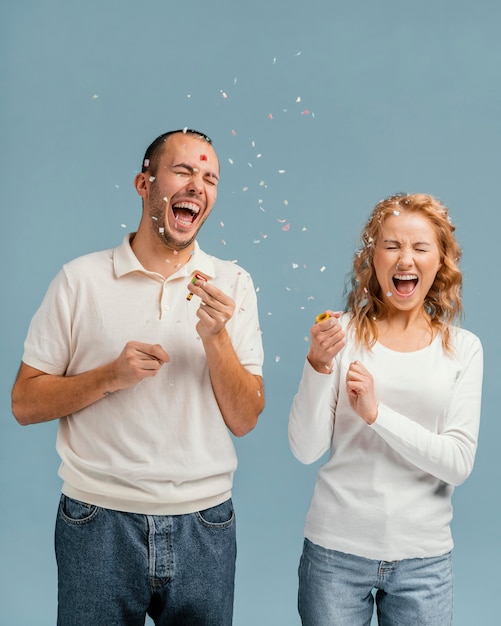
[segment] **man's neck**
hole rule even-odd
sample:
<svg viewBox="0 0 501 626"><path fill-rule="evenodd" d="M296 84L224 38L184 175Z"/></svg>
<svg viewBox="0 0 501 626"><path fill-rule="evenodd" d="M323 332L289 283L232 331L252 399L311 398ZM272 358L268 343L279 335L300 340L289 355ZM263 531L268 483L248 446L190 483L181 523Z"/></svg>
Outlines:
<svg viewBox="0 0 501 626"><path fill-rule="evenodd" d="M192 255L195 246L193 242L188 248L177 250L170 248L158 241L156 242L144 237L138 232L131 241L131 247L136 257L146 270L161 274L164 278L168 278L188 262Z"/></svg>

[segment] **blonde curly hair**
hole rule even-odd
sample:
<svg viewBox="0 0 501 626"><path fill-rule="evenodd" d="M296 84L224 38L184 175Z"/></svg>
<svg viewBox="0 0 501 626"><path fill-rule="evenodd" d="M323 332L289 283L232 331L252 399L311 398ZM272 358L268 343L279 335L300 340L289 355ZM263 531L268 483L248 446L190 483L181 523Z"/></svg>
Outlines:
<svg viewBox="0 0 501 626"><path fill-rule="evenodd" d="M428 194L396 194L379 202L372 212L361 235L361 248L355 252L351 274L348 280L351 288L346 297L346 309L351 315L349 326L354 329L356 341L370 349L378 339L376 320L386 318L388 309L382 298L381 288L377 280L373 262L375 247L383 225L388 216L403 213L416 213L429 220L434 228L441 258L441 266L427 295L423 307L428 316L431 329L440 331L442 335L442 343L445 350L451 353L450 340L450 328L454 320L462 315L462 275L458 265L461 255L461 250L454 234L455 228L449 217L448 210L439 200Z"/></svg>

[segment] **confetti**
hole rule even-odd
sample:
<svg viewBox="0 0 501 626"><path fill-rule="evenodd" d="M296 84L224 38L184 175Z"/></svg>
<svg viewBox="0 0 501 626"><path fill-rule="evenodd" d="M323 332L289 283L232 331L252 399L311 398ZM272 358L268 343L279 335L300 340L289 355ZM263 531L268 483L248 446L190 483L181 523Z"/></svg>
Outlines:
<svg viewBox="0 0 501 626"><path fill-rule="evenodd" d="M300 103L301 101L301 97L298 96L296 99L296 103Z"/></svg>
<svg viewBox="0 0 501 626"><path fill-rule="evenodd" d="M144 167L147 168L149 166L150 162L150 160L149 159L145 159L143 163Z"/></svg>
<svg viewBox="0 0 501 626"><path fill-rule="evenodd" d="M233 159L229 158L228 161L230 165L233 165L234 163Z"/></svg>
<svg viewBox="0 0 501 626"><path fill-rule="evenodd" d="M386 294L387 297L391 297L392 296L392 292L390 291L389 290Z"/></svg>
<svg viewBox="0 0 501 626"><path fill-rule="evenodd" d="M285 224L282 228L283 231L287 232L290 228L290 224Z"/></svg>
<svg viewBox="0 0 501 626"><path fill-rule="evenodd" d="M203 154L200 155L200 160L203 161L207 161L207 155Z"/></svg>
<svg viewBox="0 0 501 626"><path fill-rule="evenodd" d="M398 210L394 210L393 212L394 216L399 216L400 212Z"/></svg>
<svg viewBox="0 0 501 626"><path fill-rule="evenodd" d="M279 175L280 174L283 174L287 171L285 170L281 169L283 170L278 170Z"/></svg>
<svg viewBox="0 0 501 626"><path fill-rule="evenodd" d="M272 120L273 119L273 115L271 113L268 115L268 119Z"/></svg>
<svg viewBox="0 0 501 626"><path fill-rule="evenodd" d="M327 269L325 268L327 267L323 266L320 268L320 272L323 272Z"/></svg>
<svg viewBox="0 0 501 626"><path fill-rule="evenodd" d="M150 182L153 182L155 180L155 176L150 176L149 179Z"/></svg>

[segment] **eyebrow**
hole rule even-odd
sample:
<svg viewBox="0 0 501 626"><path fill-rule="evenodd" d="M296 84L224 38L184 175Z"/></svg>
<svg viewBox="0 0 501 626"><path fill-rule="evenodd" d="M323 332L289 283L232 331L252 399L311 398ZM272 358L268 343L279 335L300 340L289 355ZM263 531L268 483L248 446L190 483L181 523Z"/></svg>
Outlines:
<svg viewBox="0 0 501 626"><path fill-rule="evenodd" d="M418 245L424 245L428 246L432 245L428 242L424 241L416 241L418 242L413 242L412 246L413 244L414 246ZM388 243L399 244L401 243L397 240L386 239L382 241L384 242L382 243Z"/></svg>
<svg viewBox="0 0 501 626"><path fill-rule="evenodd" d="M195 171L199 169L189 164L182 162L181 163L173 164L171 167L172 169L180 167L186 169L191 172L193 173ZM213 172L208 172L209 176L214 178L219 181L219 176Z"/></svg>

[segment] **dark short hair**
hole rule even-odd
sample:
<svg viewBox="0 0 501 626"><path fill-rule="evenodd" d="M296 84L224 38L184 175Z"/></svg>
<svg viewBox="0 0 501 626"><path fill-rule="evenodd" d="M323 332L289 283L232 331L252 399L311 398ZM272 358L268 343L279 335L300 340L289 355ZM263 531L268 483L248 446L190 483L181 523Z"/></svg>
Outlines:
<svg viewBox="0 0 501 626"><path fill-rule="evenodd" d="M195 136L207 142L212 146L212 141L208 135L193 129L185 128L166 132L157 137L147 148L143 158L142 167L141 172L151 171L154 172L163 146L171 135L182 133Z"/></svg>

